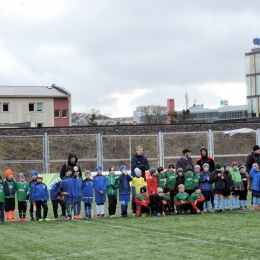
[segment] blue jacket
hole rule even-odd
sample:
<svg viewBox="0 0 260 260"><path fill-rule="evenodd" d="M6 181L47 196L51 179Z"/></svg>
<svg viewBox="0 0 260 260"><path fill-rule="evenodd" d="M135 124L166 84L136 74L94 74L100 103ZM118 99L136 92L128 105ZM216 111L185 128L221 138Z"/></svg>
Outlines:
<svg viewBox="0 0 260 260"><path fill-rule="evenodd" d="M30 203L32 203L36 200L33 200L33 189L35 185L37 182L36 178L35 180L33 180L29 183L30 191L31 189L30 193L29 198Z"/></svg>
<svg viewBox="0 0 260 260"><path fill-rule="evenodd" d="M208 170L207 172L203 171L202 173L201 171L200 178L201 190L209 191L212 190L211 178L211 174ZM209 180L206 179L209 178Z"/></svg>
<svg viewBox="0 0 260 260"><path fill-rule="evenodd" d="M93 183L93 187L94 185L95 192L103 191L104 194L106 194L107 184L107 178L105 176L101 175L96 175L94 178Z"/></svg>
<svg viewBox="0 0 260 260"><path fill-rule="evenodd" d="M49 196L48 189L46 185L47 184L41 183L36 183L34 187L33 188L33 200L36 201L40 201L49 200Z"/></svg>
<svg viewBox="0 0 260 260"><path fill-rule="evenodd" d="M75 197L76 201L78 201L82 199L82 182L83 182L81 177L75 177L74 179L75 193Z"/></svg>
<svg viewBox="0 0 260 260"><path fill-rule="evenodd" d="M259 191L260 191L260 171L256 171L253 167L250 171L249 176L251 180L251 185L250 190Z"/></svg>
<svg viewBox="0 0 260 260"><path fill-rule="evenodd" d="M68 193L65 197L65 201L68 203L74 203L76 198L75 197L75 187L74 178L68 177L70 178L66 178L61 181L60 184L63 189L63 191Z"/></svg>
<svg viewBox="0 0 260 260"><path fill-rule="evenodd" d="M56 183L55 183L52 185L50 190L51 200L57 200L57 197L61 196L61 191L60 182Z"/></svg>
<svg viewBox="0 0 260 260"><path fill-rule="evenodd" d="M83 199L82 197L83 202L89 202L85 199L88 198L93 198L93 180L91 179L85 179L82 183L82 189Z"/></svg>
<svg viewBox="0 0 260 260"><path fill-rule="evenodd" d="M128 174L126 174L126 175L122 173L119 177L118 179L119 185L119 194L124 195L129 195L131 190L130 183L131 180L132 182L132 177Z"/></svg>

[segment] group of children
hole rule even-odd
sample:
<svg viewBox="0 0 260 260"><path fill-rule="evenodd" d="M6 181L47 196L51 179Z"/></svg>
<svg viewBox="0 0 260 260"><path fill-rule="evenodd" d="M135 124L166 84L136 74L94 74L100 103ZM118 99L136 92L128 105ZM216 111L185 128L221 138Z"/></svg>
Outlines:
<svg viewBox="0 0 260 260"><path fill-rule="evenodd" d="M99 164L95 169L97 174L92 178L90 170L86 170L84 180L79 174L78 168L67 166L65 178L52 185L50 192L50 197L53 208L54 220L58 220L58 204L61 208L61 215L64 220L72 218L81 220L81 204L84 203L84 218L93 218L92 207L93 199L95 198L97 218L105 218L105 204L108 199L108 213L109 217L115 217L118 199L121 205L121 217L128 217L128 205L131 201L131 209L133 214L144 217L151 214L158 216L178 214L185 214L210 213L213 205L215 213L230 210L230 198L232 194L232 210L247 209L247 195L249 187L252 192L254 210L259 209L260 195L260 172L258 164L254 164L249 174L245 170L245 166L234 162L229 166L226 162L223 166L217 161L214 172L209 172L209 165L204 163L202 172L199 165L195 165L194 169L189 165L184 169L180 168L176 169L171 163L165 171L162 167L151 168L145 181L139 168L134 168L135 178L130 175L125 164L120 167L120 176L115 176L115 169L111 167L107 176L102 175L102 168ZM24 174L18 174L19 181L15 181L12 170L7 168L5 180L0 179L0 221L15 222L15 196L18 202L19 222L26 221L27 202L29 202L31 220L47 221L49 193L47 187L42 181L42 177L35 169L30 173L31 181L27 184ZM37 216L34 218L34 211ZM43 208L43 216L41 213Z"/></svg>

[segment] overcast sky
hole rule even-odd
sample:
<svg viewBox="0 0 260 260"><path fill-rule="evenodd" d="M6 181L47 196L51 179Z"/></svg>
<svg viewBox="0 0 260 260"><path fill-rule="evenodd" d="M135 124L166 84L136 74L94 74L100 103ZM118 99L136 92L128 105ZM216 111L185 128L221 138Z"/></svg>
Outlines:
<svg viewBox="0 0 260 260"><path fill-rule="evenodd" d="M72 0L0 0L0 85L34 85L47 86L53 83L66 88L72 94L72 112L86 112L93 108L99 109L102 114L114 116L132 116L136 107L142 105L166 105L168 98L175 98L175 109L180 110L185 108L185 93L188 92L190 106L195 102L209 108L216 108L220 106L220 100L228 99L230 105L246 105L245 62L245 53L254 48L253 38L260 35L260 1L214 0L179 1L171 0Z"/></svg>

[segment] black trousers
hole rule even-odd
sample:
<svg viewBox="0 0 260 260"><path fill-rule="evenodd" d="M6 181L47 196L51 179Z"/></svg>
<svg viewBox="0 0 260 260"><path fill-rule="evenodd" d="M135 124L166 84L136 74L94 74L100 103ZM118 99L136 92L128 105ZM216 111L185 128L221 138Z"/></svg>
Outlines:
<svg viewBox="0 0 260 260"><path fill-rule="evenodd" d="M203 205L204 201L202 202L197 202L196 206L197 206L200 211L203 211ZM193 214L197 214L197 212L191 205L191 213Z"/></svg>
<svg viewBox="0 0 260 260"><path fill-rule="evenodd" d="M116 213L117 200L117 196L113 195L108 195L108 205L109 203L108 208L109 215L115 215Z"/></svg>
<svg viewBox="0 0 260 260"><path fill-rule="evenodd" d="M15 209L15 198L5 198L5 211L7 212L16 210Z"/></svg>
<svg viewBox="0 0 260 260"><path fill-rule="evenodd" d="M183 204L179 206L177 206L177 214L182 214L184 210L184 212L185 212L189 210L191 206L189 203L185 203L187 204Z"/></svg>
<svg viewBox="0 0 260 260"><path fill-rule="evenodd" d="M5 217L4 212L4 205L5 203L4 202L0 202L0 218L1 222L4 222Z"/></svg>
<svg viewBox="0 0 260 260"><path fill-rule="evenodd" d="M18 206L19 218L25 218L26 216L27 206L27 202L25 201L18 201Z"/></svg>
<svg viewBox="0 0 260 260"><path fill-rule="evenodd" d="M58 205L62 206L61 207L62 212L62 216L66 216L66 202L63 200L52 200L52 201L53 208L54 218L58 218Z"/></svg>
<svg viewBox="0 0 260 260"><path fill-rule="evenodd" d="M151 213L155 213L156 211L156 196L154 195L149 195L150 204L151 212Z"/></svg>
<svg viewBox="0 0 260 260"><path fill-rule="evenodd" d="M42 217L41 212L42 207L43 209L43 218L46 218L48 213L48 208L47 201L45 200L43 201L36 201L36 217L37 219L41 219Z"/></svg>
<svg viewBox="0 0 260 260"><path fill-rule="evenodd" d="M247 200L247 198L248 190L241 190L239 196L239 200Z"/></svg>

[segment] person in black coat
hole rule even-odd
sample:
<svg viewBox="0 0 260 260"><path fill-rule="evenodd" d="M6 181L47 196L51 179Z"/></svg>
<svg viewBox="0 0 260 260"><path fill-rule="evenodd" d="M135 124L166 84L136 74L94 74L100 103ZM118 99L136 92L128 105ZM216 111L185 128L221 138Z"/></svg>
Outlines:
<svg viewBox="0 0 260 260"><path fill-rule="evenodd" d="M253 151L247 156L246 165L246 172L249 173L251 169L253 164L256 163L259 165L260 165L260 147L257 145L256 144L253 148Z"/></svg>
<svg viewBox="0 0 260 260"><path fill-rule="evenodd" d="M69 153L68 158L68 162L63 165L60 171L60 178L63 179L66 177L66 167L69 166L73 169L73 175L75 171L78 171L79 172L79 176L82 177L82 172L80 167L78 163L78 159L76 155L71 153Z"/></svg>

